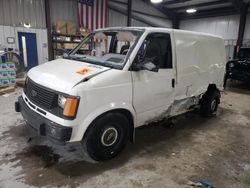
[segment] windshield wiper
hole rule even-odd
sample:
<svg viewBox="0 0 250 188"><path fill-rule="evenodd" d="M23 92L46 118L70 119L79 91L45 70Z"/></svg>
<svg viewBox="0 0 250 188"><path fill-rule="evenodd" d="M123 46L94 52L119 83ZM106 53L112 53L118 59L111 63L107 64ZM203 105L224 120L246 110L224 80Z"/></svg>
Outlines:
<svg viewBox="0 0 250 188"><path fill-rule="evenodd" d="M107 67L117 69L121 68L120 67L120 66L115 65L105 62L101 61L103 62L101 62L91 59L89 59L89 58L85 56L81 57L69 56L65 58L67 59L81 61L93 64Z"/></svg>

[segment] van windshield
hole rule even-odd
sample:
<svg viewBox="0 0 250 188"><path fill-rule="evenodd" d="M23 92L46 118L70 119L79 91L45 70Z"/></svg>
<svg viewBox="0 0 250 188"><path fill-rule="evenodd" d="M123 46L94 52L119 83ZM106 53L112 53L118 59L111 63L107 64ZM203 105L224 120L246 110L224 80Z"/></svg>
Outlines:
<svg viewBox="0 0 250 188"><path fill-rule="evenodd" d="M118 69L122 69L129 55L133 50L136 44L143 33L143 30L105 30L101 31L94 32L89 35L74 49L66 56L64 58L76 60L99 65L113 68Z"/></svg>

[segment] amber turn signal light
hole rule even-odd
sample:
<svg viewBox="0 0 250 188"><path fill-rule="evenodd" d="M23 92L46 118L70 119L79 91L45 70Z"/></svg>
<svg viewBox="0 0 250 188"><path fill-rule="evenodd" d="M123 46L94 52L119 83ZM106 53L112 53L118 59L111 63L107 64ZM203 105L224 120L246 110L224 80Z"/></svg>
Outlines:
<svg viewBox="0 0 250 188"><path fill-rule="evenodd" d="M66 101L63 113L64 116L70 117L72 118L76 116L78 105L79 99L77 98L67 98Z"/></svg>

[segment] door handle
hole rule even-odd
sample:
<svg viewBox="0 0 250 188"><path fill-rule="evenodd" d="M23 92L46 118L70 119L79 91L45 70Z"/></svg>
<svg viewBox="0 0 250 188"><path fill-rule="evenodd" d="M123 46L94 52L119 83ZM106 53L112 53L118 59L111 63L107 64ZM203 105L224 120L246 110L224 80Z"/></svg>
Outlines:
<svg viewBox="0 0 250 188"><path fill-rule="evenodd" d="M172 88L176 87L175 86L175 79L173 77L172 82Z"/></svg>

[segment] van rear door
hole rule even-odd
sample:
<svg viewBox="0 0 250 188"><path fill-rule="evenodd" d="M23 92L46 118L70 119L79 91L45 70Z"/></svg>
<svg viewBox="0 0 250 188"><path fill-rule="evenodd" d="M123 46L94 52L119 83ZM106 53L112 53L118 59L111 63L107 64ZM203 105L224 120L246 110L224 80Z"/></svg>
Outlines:
<svg viewBox="0 0 250 188"><path fill-rule="evenodd" d="M175 72L173 60L172 56L173 52L172 48L171 35L170 33L163 33L149 33L145 39L134 60L133 63L139 63L141 59L149 59L150 61L154 61L154 64L159 67L158 72L148 71L149 70L132 71L133 89L133 104L137 114L137 126L149 123L149 122L160 119L169 114L169 108L173 102L174 98L175 76Z"/></svg>

